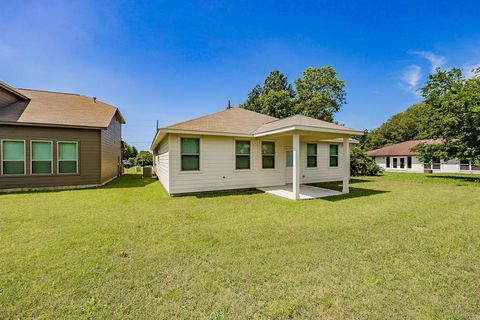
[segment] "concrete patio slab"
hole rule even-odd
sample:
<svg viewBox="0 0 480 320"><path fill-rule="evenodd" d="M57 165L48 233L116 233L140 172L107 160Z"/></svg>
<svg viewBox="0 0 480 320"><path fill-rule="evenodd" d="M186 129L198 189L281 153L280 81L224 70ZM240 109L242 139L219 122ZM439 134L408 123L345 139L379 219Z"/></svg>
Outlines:
<svg viewBox="0 0 480 320"><path fill-rule="evenodd" d="M305 200L326 197L340 195L343 193L338 191L322 188L306 185L300 185L300 200ZM294 199L293 192L293 188L292 184L286 184L288 185L265 187L256 188L266 193L267 193L289 199Z"/></svg>

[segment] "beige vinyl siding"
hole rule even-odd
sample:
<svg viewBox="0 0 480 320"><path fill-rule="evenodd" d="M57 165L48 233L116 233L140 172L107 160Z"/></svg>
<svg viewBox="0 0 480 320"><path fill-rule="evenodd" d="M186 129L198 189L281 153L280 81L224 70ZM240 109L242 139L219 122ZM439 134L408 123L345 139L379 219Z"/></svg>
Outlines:
<svg viewBox="0 0 480 320"><path fill-rule="evenodd" d="M26 140L26 174L21 176L10 176L0 175L0 189L32 188L70 186L95 185L100 184L100 131L92 129L77 129L36 127L9 125L0 125L0 139ZM37 175L31 175L30 169L31 149L31 140L44 140L53 142L53 174ZM57 160L57 141L73 141L78 142L78 174L70 174L60 175L56 174L58 165ZM2 156L0 152L0 166Z"/></svg>
<svg viewBox="0 0 480 320"><path fill-rule="evenodd" d="M101 158L101 178L102 184L117 177L119 173L119 167L121 159L121 125L117 117L114 117L106 130L101 130L101 141L102 145Z"/></svg>
<svg viewBox="0 0 480 320"><path fill-rule="evenodd" d="M157 150L154 155L155 157L155 170L156 174L166 191L170 193L170 168L169 161L170 157L169 146L169 141L170 137L166 136L161 142L157 148Z"/></svg>
<svg viewBox="0 0 480 320"><path fill-rule="evenodd" d="M275 150L275 169L262 169L261 148L261 140L257 139L251 139L251 169L239 170L235 170L235 138L231 137L217 136L191 136L200 138L200 171L196 172L182 172L180 169L180 137L190 137L172 134L170 138L170 193L174 194L206 191L248 188L277 185L283 185L285 182L285 139L265 140L272 141L276 141ZM242 140L247 140L244 138L238 138Z"/></svg>
<svg viewBox="0 0 480 320"><path fill-rule="evenodd" d="M300 183L310 183L332 181L339 181L343 179L343 153L343 143L331 143L333 144L337 144L339 148L338 163L338 167L329 167L329 149L330 143L317 142L317 167L307 168L307 143L316 143L309 141L301 141L300 150L301 160Z"/></svg>
<svg viewBox="0 0 480 320"><path fill-rule="evenodd" d="M0 108L6 106L7 106L20 100L17 96L9 92L2 88L0 88Z"/></svg>

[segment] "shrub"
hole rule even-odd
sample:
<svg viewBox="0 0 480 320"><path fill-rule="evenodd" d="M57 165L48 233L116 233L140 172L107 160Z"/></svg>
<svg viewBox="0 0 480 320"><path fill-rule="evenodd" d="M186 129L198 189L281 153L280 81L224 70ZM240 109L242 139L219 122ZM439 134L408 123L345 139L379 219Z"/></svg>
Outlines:
<svg viewBox="0 0 480 320"><path fill-rule="evenodd" d="M350 170L351 176L372 176L380 174L383 170L376 164L375 160L368 156L365 151L356 146L351 147L350 164Z"/></svg>

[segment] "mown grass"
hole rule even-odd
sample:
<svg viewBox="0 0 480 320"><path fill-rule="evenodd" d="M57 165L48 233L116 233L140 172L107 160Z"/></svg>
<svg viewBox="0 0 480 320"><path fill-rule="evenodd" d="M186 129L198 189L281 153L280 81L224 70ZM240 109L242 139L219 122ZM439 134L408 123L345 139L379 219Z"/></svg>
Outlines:
<svg viewBox="0 0 480 320"><path fill-rule="evenodd" d="M138 175L129 174L100 189L0 195L0 318L123 318L186 319L221 318L244 319L256 318L279 319L299 318L366 319L405 318L424 319L439 318L472 319L480 315L480 189L477 182L453 178L432 178L422 175L387 174L381 177L354 179L351 194L330 198L296 202L261 193L247 192L168 198L157 181L140 179Z"/></svg>

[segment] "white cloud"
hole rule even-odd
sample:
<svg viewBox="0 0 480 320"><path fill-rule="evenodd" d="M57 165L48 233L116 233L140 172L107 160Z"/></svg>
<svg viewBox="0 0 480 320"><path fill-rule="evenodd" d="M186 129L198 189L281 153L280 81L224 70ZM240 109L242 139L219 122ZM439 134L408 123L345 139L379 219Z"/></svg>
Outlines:
<svg viewBox="0 0 480 320"><path fill-rule="evenodd" d="M419 56L424 58L428 60L431 64L431 71L434 72L437 68L441 68L447 61L447 57L437 55L432 52L426 51L409 51L408 53L410 54Z"/></svg>
<svg viewBox="0 0 480 320"><path fill-rule="evenodd" d="M466 78L471 78L475 75L474 70L475 69L480 68L480 64L467 64L463 66L463 72Z"/></svg>
<svg viewBox="0 0 480 320"><path fill-rule="evenodd" d="M404 70L402 74L401 79L406 85L407 92L408 91L416 95L420 95L417 91L417 87L419 83L422 76L422 70L420 66L416 65L410 65Z"/></svg>

